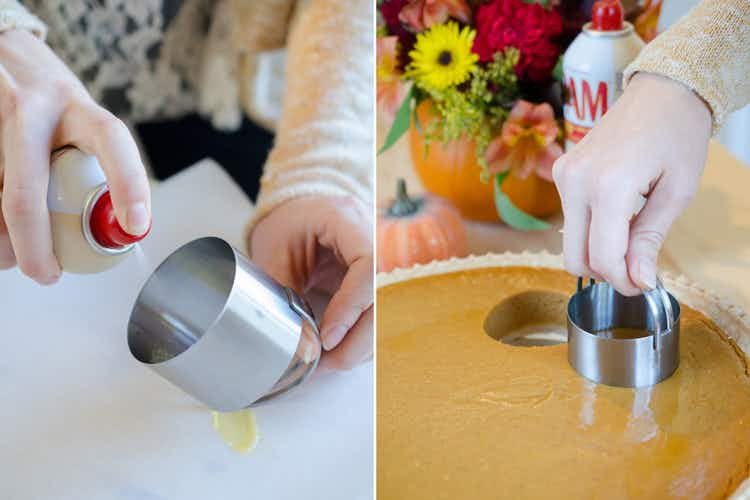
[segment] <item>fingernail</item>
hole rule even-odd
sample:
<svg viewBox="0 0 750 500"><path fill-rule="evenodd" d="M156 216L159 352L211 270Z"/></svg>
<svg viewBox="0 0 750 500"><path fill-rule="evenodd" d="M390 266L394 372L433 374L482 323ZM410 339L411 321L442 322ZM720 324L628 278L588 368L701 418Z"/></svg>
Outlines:
<svg viewBox="0 0 750 500"><path fill-rule="evenodd" d="M336 347L342 340L348 331L346 327L342 326L336 326L331 328L325 333L324 332L322 342L325 350L330 350Z"/></svg>
<svg viewBox="0 0 750 500"><path fill-rule="evenodd" d="M146 207L145 203L137 203L128 207L127 216L127 232L133 235L138 236L144 234L148 229L150 221L150 217Z"/></svg>
<svg viewBox="0 0 750 500"><path fill-rule="evenodd" d="M641 259L639 262L639 276L640 280L647 288L651 290L656 288L656 272L655 267L653 262L649 260Z"/></svg>
<svg viewBox="0 0 750 500"><path fill-rule="evenodd" d="M61 276L61 272L58 270L53 274L40 281L41 284L46 286L56 284L59 280Z"/></svg>

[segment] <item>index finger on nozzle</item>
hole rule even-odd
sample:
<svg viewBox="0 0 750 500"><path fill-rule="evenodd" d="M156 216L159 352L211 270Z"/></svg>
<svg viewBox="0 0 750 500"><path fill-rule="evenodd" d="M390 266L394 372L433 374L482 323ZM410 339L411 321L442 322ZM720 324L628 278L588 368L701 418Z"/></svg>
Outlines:
<svg viewBox="0 0 750 500"><path fill-rule="evenodd" d="M135 236L143 235L149 230L151 222L150 190L147 175L135 141L124 123L106 110L97 107L89 110L87 124L88 134L78 135L86 138L78 145L89 153L94 154L99 160L108 182L117 221L126 232Z"/></svg>

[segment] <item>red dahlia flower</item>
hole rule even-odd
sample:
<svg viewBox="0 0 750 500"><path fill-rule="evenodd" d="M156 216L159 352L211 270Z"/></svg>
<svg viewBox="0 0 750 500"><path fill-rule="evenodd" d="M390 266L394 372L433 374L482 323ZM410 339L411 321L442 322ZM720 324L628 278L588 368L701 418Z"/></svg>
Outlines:
<svg viewBox="0 0 750 500"><path fill-rule="evenodd" d="M539 3L525 3L520 0L493 0L479 6L476 16L477 35L474 43L473 50L483 62L491 61L494 54L508 47L516 47L520 52L520 59L515 69L519 79L536 82L543 82L549 79L560 53L560 48L551 40L562 32L562 21L559 14L554 10L544 8Z"/></svg>
<svg viewBox="0 0 750 500"><path fill-rule="evenodd" d="M399 15L404 6L408 3L408 0L385 0L378 8L388 29L390 34L399 35L403 32L407 31L399 19Z"/></svg>

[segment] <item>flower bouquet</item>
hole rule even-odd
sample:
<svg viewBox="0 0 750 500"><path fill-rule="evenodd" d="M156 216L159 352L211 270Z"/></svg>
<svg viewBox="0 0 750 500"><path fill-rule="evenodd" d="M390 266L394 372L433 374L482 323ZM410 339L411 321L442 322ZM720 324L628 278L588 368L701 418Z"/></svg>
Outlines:
<svg viewBox="0 0 750 500"><path fill-rule="evenodd" d="M399 137L411 129L411 145L415 167L427 189L451 200L465 217L482 220L501 218L511 226L522 229L541 229L549 225L538 218L560 211L560 202L551 177L552 164L562 153L562 128L559 118L561 103L561 54L565 47L560 40L563 29L561 15L547 2L531 2L519 0L494 0L479 2L464 0L384 0L379 3L377 97L382 116L393 121L381 151L393 145Z"/></svg>
<svg viewBox="0 0 750 500"><path fill-rule="evenodd" d="M382 117L392 122L381 151L389 148L405 133L409 131L412 157L416 171L427 189L450 200L467 219L493 220L499 217L511 226L520 229L543 229L549 225L539 218L560 212L560 200L551 178L552 164L563 153L562 99L562 54L590 17L593 0L378 0L379 21L377 45L377 98ZM642 38L647 41L654 38L662 0L622 0L629 18Z"/></svg>

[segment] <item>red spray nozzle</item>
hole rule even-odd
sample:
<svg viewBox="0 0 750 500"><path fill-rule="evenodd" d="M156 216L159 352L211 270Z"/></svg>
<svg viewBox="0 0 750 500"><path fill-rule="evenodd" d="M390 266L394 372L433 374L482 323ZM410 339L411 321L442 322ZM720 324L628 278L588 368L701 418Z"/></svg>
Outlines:
<svg viewBox="0 0 750 500"><path fill-rule="evenodd" d="M104 247L114 249L121 248L141 240L147 236L151 228L150 224L146 232L141 235L132 235L126 232L117 221L111 199L110 192L106 191L96 202L91 211L91 215L89 223L92 235L97 242Z"/></svg>
<svg viewBox="0 0 750 500"><path fill-rule="evenodd" d="M592 7L592 14L591 29L598 31L617 31L623 29L624 12L620 0L597 0Z"/></svg>

